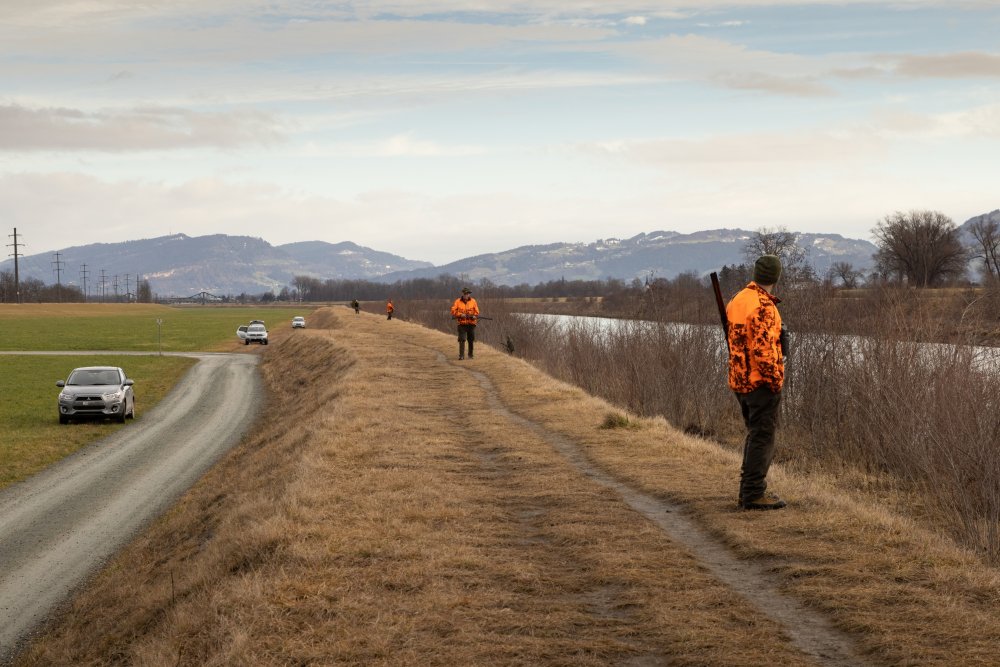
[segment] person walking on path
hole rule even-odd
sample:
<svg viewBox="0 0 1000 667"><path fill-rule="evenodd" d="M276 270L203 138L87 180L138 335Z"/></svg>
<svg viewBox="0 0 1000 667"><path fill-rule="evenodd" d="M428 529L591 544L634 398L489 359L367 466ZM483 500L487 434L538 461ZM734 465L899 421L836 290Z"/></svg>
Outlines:
<svg viewBox="0 0 1000 667"><path fill-rule="evenodd" d="M472 297L470 289L466 287L461 290L461 295L453 304L451 308L451 314L458 322L459 360L465 359L465 353L466 339L468 342L468 357L472 360L475 340L475 329L480 312L476 300Z"/></svg>
<svg viewBox="0 0 1000 667"><path fill-rule="evenodd" d="M393 315L394 310L394 306L391 299L387 301L386 308L387 316L387 320L391 320Z"/></svg>
<svg viewBox="0 0 1000 667"><path fill-rule="evenodd" d="M781 261L776 255L762 255L754 264L752 281L731 300L727 306L729 358L728 381L738 400L747 431L744 447L739 490L739 508L751 510L771 510L784 508L787 504L773 493L767 493L766 477L774 455L774 442L784 376L781 317L776 306L780 301L772 292L781 274Z"/></svg>
<svg viewBox="0 0 1000 667"><path fill-rule="evenodd" d="M351 306L354 310L356 314L359 314L360 310L360 305L357 299L355 299L351 302Z"/></svg>

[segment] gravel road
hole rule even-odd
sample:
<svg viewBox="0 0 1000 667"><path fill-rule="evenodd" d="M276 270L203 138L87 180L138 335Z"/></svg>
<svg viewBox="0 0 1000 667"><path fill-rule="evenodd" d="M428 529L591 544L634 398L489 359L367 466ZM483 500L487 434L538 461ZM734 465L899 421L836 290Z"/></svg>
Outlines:
<svg viewBox="0 0 1000 667"><path fill-rule="evenodd" d="M200 360L156 408L144 413L140 398L137 421L82 450L24 482L0 491L0 663L10 658L18 644L103 563L134 536L145 525L164 511L240 438L252 423L260 402L260 384L256 368L257 354L190 354Z"/></svg>

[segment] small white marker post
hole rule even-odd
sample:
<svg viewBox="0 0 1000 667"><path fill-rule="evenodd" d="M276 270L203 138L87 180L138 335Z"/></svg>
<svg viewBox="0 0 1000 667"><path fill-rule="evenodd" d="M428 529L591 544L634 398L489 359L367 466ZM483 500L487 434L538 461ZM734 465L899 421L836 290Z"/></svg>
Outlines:
<svg viewBox="0 0 1000 667"><path fill-rule="evenodd" d="M158 350L159 356L162 356L161 331L161 327L163 320L158 318L156 320L157 328Z"/></svg>

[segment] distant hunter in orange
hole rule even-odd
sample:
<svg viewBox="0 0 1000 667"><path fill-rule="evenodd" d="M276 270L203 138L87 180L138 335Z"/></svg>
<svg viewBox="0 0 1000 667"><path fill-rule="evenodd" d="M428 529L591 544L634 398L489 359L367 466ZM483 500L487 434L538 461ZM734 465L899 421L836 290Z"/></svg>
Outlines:
<svg viewBox="0 0 1000 667"><path fill-rule="evenodd" d="M387 316L387 320L391 320L393 315L394 310L394 306L391 299L387 301L386 308Z"/></svg>
<svg viewBox="0 0 1000 667"><path fill-rule="evenodd" d="M451 308L451 316L458 321L459 360L465 359L466 339L468 342L468 357L472 360L475 340L475 329L480 313L476 300L472 297L470 288L462 288L461 295L454 303Z"/></svg>

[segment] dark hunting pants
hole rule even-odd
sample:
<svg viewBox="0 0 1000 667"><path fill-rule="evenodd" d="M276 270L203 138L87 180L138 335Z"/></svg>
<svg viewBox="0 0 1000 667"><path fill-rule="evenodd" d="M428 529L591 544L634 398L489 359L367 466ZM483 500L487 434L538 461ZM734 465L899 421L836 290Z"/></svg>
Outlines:
<svg viewBox="0 0 1000 667"><path fill-rule="evenodd" d="M744 446L739 495L740 502L756 499L763 495L767 487L766 477L773 458L775 434L778 423L778 409L780 404L781 394L772 392L768 386L762 386L751 392L736 395L740 405L744 422L748 431Z"/></svg>
<svg viewBox="0 0 1000 667"><path fill-rule="evenodd" d="M471 358L473 355L473 348L475 340L475 324L458 324L459 357L464 359L465 353L465 348L466 340L468 340L468 353Z"/></svg>

